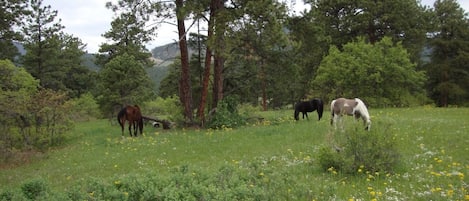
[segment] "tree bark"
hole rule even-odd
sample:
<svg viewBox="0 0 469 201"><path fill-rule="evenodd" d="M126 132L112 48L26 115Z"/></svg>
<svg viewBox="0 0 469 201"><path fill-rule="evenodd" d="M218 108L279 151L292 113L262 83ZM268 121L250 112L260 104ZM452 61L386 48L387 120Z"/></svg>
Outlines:
<svg viewBox="0 0 469 201"><path fill-rule="evenodd" d="M177 25L178 29L179 41L179 45L181 57L181 74L179 82L180 99L184 107L184 114L186 123L193 123L192 112L192 101L191 86L191 82L189 68L189 62L188 57L189 59L187 44L185 25L184 21L185 15L181 12L183 9L183 0L176 0Z"/></svg>
<svg viewBox="0 0 469 201"><path fill-rule="evenodd" d="M217 107L219 101L223 99L223 75L224 63L225 59L223 53L225 45L224 37L225 27L223 20L217 19L214 24L215 31L214 35L217 46L216 50L214 52L214 77L213 96L212 109ZM224 8L223 4L223 0L214 0L214 4L216 7L217 12L221 12Z"/></svg>
<svg viewBox="0 0 469 201"><path fill-rule="evenodd" d="M209 83L210 77L210 73L212 57L212 49L210 43L211 42L207 42L206 49L204 68L202 88L200 103L198 110L198 117L202 127L204 126L205 122L205 108L207 100ZM210 16L208 24L208 31L207 35L208 41L213 37L214 27L214 22L216 19L217 14L219 9L220 9L219 6L224 4L220 4L221 0L211 0L210 11Z"/></svg>

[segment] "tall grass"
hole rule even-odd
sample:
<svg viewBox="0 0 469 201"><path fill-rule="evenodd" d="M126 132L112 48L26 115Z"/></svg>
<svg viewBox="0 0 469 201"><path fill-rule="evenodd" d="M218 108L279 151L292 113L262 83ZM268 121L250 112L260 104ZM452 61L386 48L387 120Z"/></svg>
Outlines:
<svg viewBox="0 0 469 201"><path fill-rule="evenodd" d="M239 198L287 200L469 200L469 158L468 154L469 108L442 108L421 107L404 109L370 109L373 123L372 130L386 129L385 134L393 135L397 144L397 149L401 156L399 167L393 172L387 173L362 171L358 169L356 174L345 173L332 169L325 170L321 168L317 159L321 147L328 145L331 133L335 132L329 124L329 116L325 114L323 120L317 121L314 114L307 120L293 121L293 111L288 110L261 112L257 115L264 117L264 121L233 129L224 127L219 130L178 129L164 130L145 127L145 136L136 138L121 137L120 127L103 120L78 124L73 132L69 134L69 143L65 146L48 152L26 164L11 168L0 169L0 192L17 192L32 180L46 181L50 192L69 192L63 197L76 197L80 199L90 199L99 196L95 188L99 187L107 195L101 195L100 199L132 200L138 189L135 185L147 187L147 191L161 191L159 195L175 195L179 191L200 198L223 199L215 192L224 193L224 199ZM346 118L346 126L358 124L350 118ZM159 187L151 182L155 183L166 184L166 187ZM171 190L175 192L165 194L162 189ZM174 187L175 182L180 184L178 188Z"/></svg>

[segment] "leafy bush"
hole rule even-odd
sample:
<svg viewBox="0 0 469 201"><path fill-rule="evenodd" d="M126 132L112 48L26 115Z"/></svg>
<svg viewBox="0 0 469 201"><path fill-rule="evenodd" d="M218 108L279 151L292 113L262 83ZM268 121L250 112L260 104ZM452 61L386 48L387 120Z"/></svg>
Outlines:
<svg viewBox="0 0 469 201"><path fill-rule="evenodd" d="M156 100L150 101L145 102L142 106L142 114L145 115L152 117L156 117L162 119L167 119L171 121L179 122L183 122L184 119L183 114L183 109L179 101L179 97L175 96L171 96L166 98L158 97Z"/></svg>
<svg viewBox="0 0 469 201"><path fill-rule="evenodd" d="M88 93L89 94L84 94L78 98L73 99L66 102L66 104L70 106L70 111L69 113L71 117L74 121L86 121L101 117L99 106L96 101L92 95Z"/></svg>
<svg viewBox="0 0 469 201"><path fill-rule="evenodd" d="M32 200L37 200L40 196L44 196L46 193L47 189L47 185L45 181L41 179L33 179L35 180L31 180L23 184L21 187L22 192L27 199Z"/></svg>
<svg viewBox="0 0 469 201"><path fill-rule="evenodd" d="M213 128L219 128L226 127L230 128L237 127L243 125L245 125L245 118L240 115L237 108L238 102L235 98L231 97L225 97L222 101L218 103L218 106L216 111L213 116L209 119L208 127Z"/></svg>
<svg viewBox="0 0 469 201"><path fill-rule="evenodd" d="M370 172L393 172L399 161L400 155L397 150L397 143L394 138L394 135L389 132L392 130L385 126L381 125L370 131L366 131L360 126L354 126L343 131L337 130L331 140L331 144L333 148L324 147L320 150L318 158L321 167L326 170L331 170L330 168L341 171L345 173Z"/></svg>

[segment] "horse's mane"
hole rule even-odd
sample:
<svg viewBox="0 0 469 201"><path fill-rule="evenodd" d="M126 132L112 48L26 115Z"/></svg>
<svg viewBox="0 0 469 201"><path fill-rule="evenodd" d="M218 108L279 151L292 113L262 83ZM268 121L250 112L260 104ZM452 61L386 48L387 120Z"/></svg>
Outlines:
<svg viewBox="0 0 469 201"><path fill-rule="evenodd" d="M358 98L355 98L356 103L357 101L357 106L356 106L360 111L361 115L365 116L369 121L370 117L370 116L366 106L362 100Z"/></svg>

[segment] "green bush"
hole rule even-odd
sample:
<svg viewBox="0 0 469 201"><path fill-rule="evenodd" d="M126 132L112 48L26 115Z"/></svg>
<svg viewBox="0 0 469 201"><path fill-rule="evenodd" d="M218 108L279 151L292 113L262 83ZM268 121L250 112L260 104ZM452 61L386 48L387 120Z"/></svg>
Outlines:
<svg viewBox="0 0 469 201"><path fill-rule="evenodd" d="M97 102L92 95L88 93L89 94L84 94L77 98L70 100L65 103L70 109L69 116L75 121L81 121L83 122L102 117Z"/></svg>
<svg viewBox="0 0 469 201"><path fill-rule="evenodd" d="M235 98L231 97L225 97L222 101L218 103L218 106L216 111L213 116L209 119L208 127L213 128L221 128L226 127L231 128L238 127L244 125L245 125L246 121L244 117L238 113L238 109L237 108L238 102Z"/></svg>
<svg viewBox="0 0 469 201"><path fill-rule="evenodd" d="M23 184L21 187L22 192L25 197L30 200L38 200L39 197L46 195L47 187L47 185L45 181L41 179L33 179L35 180L31 180Z"/></svg>
<svg viewBox="0 0 469 201"><path fill-rule="evenodd" d="M346 173L375 172L393 172L399 161L400 155L397 150L397 143L389 127L384 125L376 126L370 131L364 131L360 123L360 126L354 126L343 131L337 130L334 132L331 141L331 146L320 148L318 159L321 167L326 170L331 170L330 168Z"/></svg>
<svg viewBox="0 0 469 201"><path fill-rule="evenodd" d="M158 97L156 100L150 101L145 102L142 106L142 114L145 116L154 117L156 118L168 120L176 122L183 122L184 120L183 112L183 108L180 103L179 98L180 97L175 96L171 96L166 98Z"/></svg>

